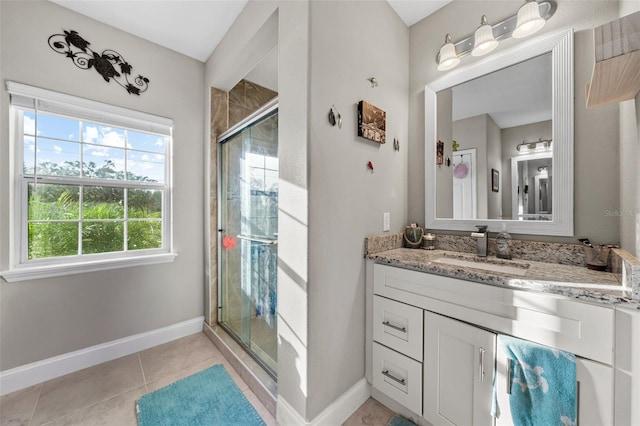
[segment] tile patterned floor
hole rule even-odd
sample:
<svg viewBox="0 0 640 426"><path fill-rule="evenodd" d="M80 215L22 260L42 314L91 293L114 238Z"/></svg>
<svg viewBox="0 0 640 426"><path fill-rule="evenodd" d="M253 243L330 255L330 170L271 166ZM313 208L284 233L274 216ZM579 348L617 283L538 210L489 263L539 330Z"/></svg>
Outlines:
<svg viewBox="0 0 640 426"><path fill-rule="evenodd" d="M377 401L371 398L369 398L362 406L344 422L342 426L386 426L391 419L395 414L395 413Z"/></svg>
<svg viewBox="0 0 640 426"><path fill-rule="evenodd" d="M235 382L268 426L276 425L275 420L208 338L202 332L178 340L41 383L25 389L0 397L0 426L53 426L90 425L136 426L135 402L140 396L216 364L223 364Z"/></svg>
<svg viewBox="0 0 640 426"><path fill-rule="evenodd" d="M143 351L38 384L28 388L0 397L0 426L95 426L99 425L136 426L135 402L141 396L216 364L223 364L232 378L268 426L276 426L276 421L229 363L223 357L217 349L202 332ZM370 397L342 426L385 426L395 413Z"/></svg>

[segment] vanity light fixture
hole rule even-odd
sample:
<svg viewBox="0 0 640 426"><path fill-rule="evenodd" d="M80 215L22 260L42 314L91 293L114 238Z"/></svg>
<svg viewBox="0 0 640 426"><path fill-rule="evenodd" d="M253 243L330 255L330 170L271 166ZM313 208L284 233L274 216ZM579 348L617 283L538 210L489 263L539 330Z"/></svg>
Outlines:
<svg viewBox="0 0 640 426"><path fill-rule="evenodd" d="M551 147L552 140L548 139L544 140L540 138L538 141L528 142L524 141L516 146L516 150L520 153L523 148L527 149L523 152L541 151L548 151Z"/></svg>
<svg viewBox="0 0 640 426"><path fill-rule="evenodd" d="M517 38L523 38L533 34L542 28L547 21L540 16L540 8L535 0L525 0L525 4L521 6L517 14L517 20L516 27L512 34L512 37Z"/></svg>
<svg viewBox="0 0 640 426"><path fill-rule="evenodd" d="M481 24L475 32L474 35L474 46L471 52L471 56L481 56L487 54L492 51L498 46L498 42L494 36L492 27L488 23L486 15L482 15L481 20Z"/></svg>
<svg viewBox="0 0 640 426"><path fill-rule="evenodd" d="M525 4L521 6L517 14L509 17L493 25L488 24L485 14L481 19L481 25L474 33L455 43L451 41L451 36L447 34L444 45L440 49L436 56L437 70L442 71L447 71L458 65L460 59L468 55L479 56L489 53L496 48L499 41L510 37L519 38L529 36L542 28L547 20L555 13L557 5L555 0L526 0Z"/></svg>
<svg viewBox="0 0 640 426"><path fill-rule="evenodd" d="M438 63L437 69L440 71L445 71L453 68L459 64L460 60L456 53L456 49L454 44L452 42L450 33L445 36L445 44L441 48L439 54L440 59Z"/></svg>

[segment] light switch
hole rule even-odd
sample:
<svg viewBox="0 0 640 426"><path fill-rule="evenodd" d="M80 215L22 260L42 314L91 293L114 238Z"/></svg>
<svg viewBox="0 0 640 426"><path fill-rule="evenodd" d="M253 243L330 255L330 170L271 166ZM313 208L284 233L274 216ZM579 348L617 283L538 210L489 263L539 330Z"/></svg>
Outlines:
<svg viewBox="0 0 640 426"><path fill-rule="evenodd" d="M384 212L383 215L383 232L387 232L390 231L390 212Z"/></svg>

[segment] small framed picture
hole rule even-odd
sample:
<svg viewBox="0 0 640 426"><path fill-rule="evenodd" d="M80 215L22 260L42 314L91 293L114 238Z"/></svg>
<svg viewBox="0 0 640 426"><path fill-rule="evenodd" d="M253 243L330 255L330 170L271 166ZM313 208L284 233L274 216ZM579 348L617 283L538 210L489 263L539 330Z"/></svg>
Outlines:
<svg viewBox="0 0 640 426"><path fill-rule="evenodd" d="M383 110L365 101L360 101L358 104L358 136L382 144L386 143L386 112Z"/></svg>
<svg viewBox="0 0 640 426"><path fill-rule="evenodd" d="M492 178L491 183L492 181L492 191L495 192L499 192L500 176L500 172L497 170L492 168L492 175L491 173Z"/></svg>
<svg viewBox="0 0 640 426"><path fill-rule="evenodd" d="M436 165L442 165L444 161L444 142L440 141L438 141L436 147Z"/></svg>

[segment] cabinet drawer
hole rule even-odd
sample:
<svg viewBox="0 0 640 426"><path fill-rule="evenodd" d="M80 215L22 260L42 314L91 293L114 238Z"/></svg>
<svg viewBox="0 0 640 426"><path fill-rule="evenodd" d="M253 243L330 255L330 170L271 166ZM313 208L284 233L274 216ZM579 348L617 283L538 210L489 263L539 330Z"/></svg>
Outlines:
<svg viewBox="0 0 640 426"><path fill-rule="evenodd" d="M373 386L377 389L417 414L422 414L422 364L375 342L373 344Z"/></svg>
<svg viewBox="0 0 640 426"><path fill-rule="evenodd" d="M600 306L553 294L500 287L376 264L374 268L374 293L387 297L489 329L574 353L580 356L611 365L613 360L614 309Z"/></svg>
<svg viewBox="0 0 640 426"><path fill-rule="evenodd" d="M423 335L423 310L418 308L378 296L374 296L373 307L373 336L374 340L418 361L422 361L422 357L423 347L422 343Z"/></svg>

